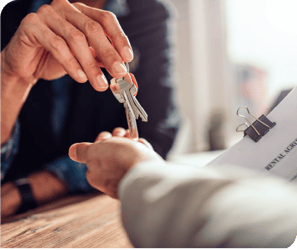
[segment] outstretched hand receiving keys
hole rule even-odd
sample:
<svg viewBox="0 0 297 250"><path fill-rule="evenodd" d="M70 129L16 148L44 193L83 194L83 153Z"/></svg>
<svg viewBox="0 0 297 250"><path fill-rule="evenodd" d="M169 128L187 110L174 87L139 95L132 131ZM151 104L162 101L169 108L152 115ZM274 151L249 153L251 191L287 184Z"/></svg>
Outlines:
<svg viewBox="0 0 297 250"><path fill-rule="evenodd" d="M153 149L151 145L146 140L142 138L135 140L129 138L129 132L122 128L117 128L113 130L112 134L108 132L101 132L94 143L77 143L72 145L69 150L69 155L71 159L78 162L85 163L88 169L86 175L88 182L95 188L114 198L118 198L118 187L120 182L126 173L140 162L152 160L160 161L164 161Z"/></svg>

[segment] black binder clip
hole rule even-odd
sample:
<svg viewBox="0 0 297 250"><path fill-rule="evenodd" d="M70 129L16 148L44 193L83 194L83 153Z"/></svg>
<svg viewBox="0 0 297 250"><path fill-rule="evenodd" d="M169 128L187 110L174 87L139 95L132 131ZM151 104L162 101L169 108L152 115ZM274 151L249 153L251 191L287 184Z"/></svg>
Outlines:
<svg viewBox="0 0 297 250"><path fill-rule="evenodd" d="M261 115L258 119L250 113L248 108L246 107L240 107L237 111L237 115L240 117L244 118L248 123L249 124L245 123L239 125L236 129L237 132L244 132L244 136L248 135L251 139L257 142L267 133L268 133L270 129L274 127L276 124L275 122L271 122L265 115ZM256 120L252 123L244 116L239 114L239 110L245 108L250 116L251 116ZM244 124L247 128L244 130L240 130L240 127Z"/></svg>

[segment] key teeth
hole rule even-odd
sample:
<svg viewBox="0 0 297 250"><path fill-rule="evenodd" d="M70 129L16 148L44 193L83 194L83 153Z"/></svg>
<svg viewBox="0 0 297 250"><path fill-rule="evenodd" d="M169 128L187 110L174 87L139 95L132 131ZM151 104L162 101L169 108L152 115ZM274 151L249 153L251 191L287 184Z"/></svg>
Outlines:
<svg viewBox="0 0 297 250"><path fill-rule="evenodd" d="M114 77L111 81L111 85L110 88L115 97L120 103L124 103L125 110L129 129L131 133L131 138L138 138L138 133L136 121L140 116L143 122L148 122L148 115L142 107L135 96L136 96L138 88L137 83L133 75L127 74L125 77L116 79ZM133 79L130 78L133 76ZM136 83L135 85L134 80Z"/></svg>

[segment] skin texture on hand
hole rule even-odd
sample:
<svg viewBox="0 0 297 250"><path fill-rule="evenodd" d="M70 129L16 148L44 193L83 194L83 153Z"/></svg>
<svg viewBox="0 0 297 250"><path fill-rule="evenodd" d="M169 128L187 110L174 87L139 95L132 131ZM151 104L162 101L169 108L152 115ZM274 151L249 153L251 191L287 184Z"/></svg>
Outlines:
<svg viewBox="0 0 297 250"><path fill-rule="evenodd" d="M67 0L53 0L50 5L42 5L36 13L30 13L24 18L8 44L1 53L1 144L5 144L11 135L12 130L21 109L32 87L39 79L54 80L68 74L77 82L82 83L88 80L96 91L105 91L108 87L108 83L100 67L104 67L114 77L118 78L126 75L127 71L123 63L133 60L133 53L128 39L114 14L94 7L100 7L104 1L84 1L94 8L81 3L70 4Z"/></svg>
<svg viewBox="0 0 297 250"><path fill-rule="evenodd" d="M102 66L106 68L112 76L118 78L124 76L127 72L122 62L127 62L133 59L132 49L127 38L113 13L90 7L81 3L70 4L67 0L55 0L49 5L44 5L39 8L37 12L28 14L22 21L18 29L8 45L4 50L5 55L5 59L2 63L6 72L11 75L26 79L31 83L35 82L40 78L48 80L59 78L67 73L78 82L84 82L89 80L95 90L102 91L108 89L108 84L99 66ZM95 52L96 57L95 59L90 48Z"/></svg>
<svg viewBox="0 0 297 250"><path fill-rule="evenodd" d="M156 152L155 153L149 143L144 139L133 140L129 138L129 134L122 128L116 128L112 134L105 132L100 133L94 143L78 143L71 146L69 150L69 155L71 159L78 162L85 163L88 169L86 175L88 182L95 188L105 193L113 198L118 198L118 187L120 182L126 173L132 168L143 161L155 160L164 161Z"/></svg>

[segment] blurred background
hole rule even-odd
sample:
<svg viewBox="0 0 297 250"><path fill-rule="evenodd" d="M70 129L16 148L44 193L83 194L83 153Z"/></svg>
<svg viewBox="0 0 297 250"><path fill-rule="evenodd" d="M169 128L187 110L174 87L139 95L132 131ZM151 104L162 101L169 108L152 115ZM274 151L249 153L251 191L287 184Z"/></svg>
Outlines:
<svg viewBox="0 0 297 250"><path fill-rule="evenodd" d="M297 1L293 0L179 0L170 0L176 7L179 13L177 38L178 38L177 48L179 55L177 69L180 78L178 88L177 99L185 122L171 155L172 159L178 155L215 150L219 150L229 147L242 138L243 134L236 132L236 127L245 121L235 115L239 106L247 106L252 114L256 116L269 113L272 108L297 84L297 34L296 29L297 17L296 13Z"/></svg>

